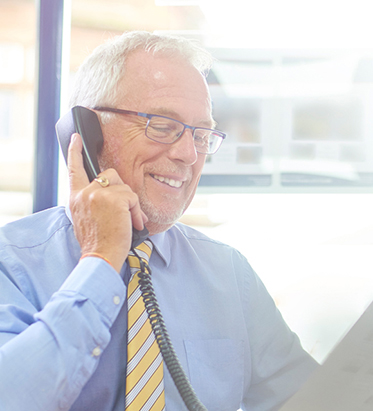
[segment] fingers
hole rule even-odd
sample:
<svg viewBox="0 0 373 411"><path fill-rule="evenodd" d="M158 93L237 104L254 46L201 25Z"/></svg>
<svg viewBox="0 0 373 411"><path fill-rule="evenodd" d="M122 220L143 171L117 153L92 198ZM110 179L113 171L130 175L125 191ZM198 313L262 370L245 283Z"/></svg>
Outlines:
<svg viewBox="0 0 373 411"><path fill-rule="evenodd" d="M79 134L76 133L72 135L71 141L69 145L68 152L68 160L67 160L69 176L70 187L71 191L77 191L82 189L88 185L89 181L86 173L84 169L82 152L83 146L81 138Z"/></svg>
<svg viewBox="0 0 373 411"><path fill-rule="evenodd" d="M132 226L141 231L148 219L141 209L138 197L129 186L125 184L114 169L108 169L98 175L99 181L94 180L90 183L84 168L82 152L83 144L79 134L73 134L69 148L68 157L68 165L70 184L70 209L74 223L74 231L80 245L82 253L98 253L108 259L119 272L131 246L132 232Z"/></svg>
<svg viewBox="0 0 373 411"><path fill-rule="evenodd" d="M109 169L104 172L100 173L97 179L96 179L90 184L93 184L95 193L90 194L92 197L92 194L98 197L101 197L101 201L109 204L111 199L122 211L126 210L130 213L132 225L138 230L142 230L145 224L148 220L146 214L142 211L137 194L133 192L131 188L122 181L117 173L114 169Z"/></svg>
<svg viewBox="0 0 373 411"><path fill-rule="evenodd" d="M82 153L83 149L83 145L82 140L79 134L73 133L71 140L68 150L68 162L67 160L69 174L70 184L71 191L78 191L83 189L89 185L89 180L86 172L84 168L83 155ZM124 184L120 177L114 170L110 171L106 170L105 174L106 177L109 178L106 174L110 173L110 184L113 185L122 185Z"/></svg>
<svg viewBox="0 0 373 411"><path fill-rule="evenodd" d="M136 194L134 194L133 201L129 203L129 210L131 214L132 224L136 229L140 231L144 228L145 224L148 220L146 214L142 211Z"/></svg>
<svg viewBox="0 0 373 411"><path fill-rule="evenodd" d="M97 253L108 259L112 264L119 273L131 247L132 237L132 226L139 230L143 229L146 218L145 214L141 210L138 198L128 185L123 184L116 184L112 185L111 181L115 179L116 172L112 168L102 173L109 181L109 186L103 187L96 181L94 181L84 189L70 197L71 203L71 211L74 223L74 231L80 245L83 254L90 253Z"/></svg>

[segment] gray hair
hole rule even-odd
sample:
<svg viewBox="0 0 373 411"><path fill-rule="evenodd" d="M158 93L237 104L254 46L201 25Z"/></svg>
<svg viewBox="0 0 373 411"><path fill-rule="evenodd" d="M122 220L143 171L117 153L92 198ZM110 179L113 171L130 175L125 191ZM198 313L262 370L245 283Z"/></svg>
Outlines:
<svg viewBox="0 0 373 411"><path fill-rule="evenodd" d="M130 52L140 49L153 54L161 53L161 54L171 58L176 57L181 57L192 65L197 69L206 77L212 65L213 59L210 54L195 42L186 38L166 35L155 34L143 31L128 32L109 40L96 48L93 52L83 63L77 73L75 80L75 87L70 99L70 106L80 105L92 108L96 106L102 106L115 104L117 97L117 86L125 72L125 61Z"/></svg>

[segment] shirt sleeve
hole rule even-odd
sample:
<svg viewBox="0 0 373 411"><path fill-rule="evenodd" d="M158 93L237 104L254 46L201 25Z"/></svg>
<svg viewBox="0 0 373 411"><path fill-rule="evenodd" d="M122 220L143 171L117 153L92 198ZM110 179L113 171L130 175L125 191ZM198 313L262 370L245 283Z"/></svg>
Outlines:
<svg viewBox="0 0 373 411"><path fill-rule="evenodd" d="M274 411L279 409L287 399L293 395L310 376L317 366L317 362L302 348L299 338L287 325L262 282L249 265L245 263L246 269L243 279L244 283L245 297L244 305L246 309L245 316L250 344L251 370L251 380L250 387L244 396L243 402L241 406L242 410L259 411Z"/></svg>
<svg viewBox="0 0 373 411"><path fill-rule="evenodd" d="M52 411L68 410L77 398L81 390L96 369L102 353L110 341L110 328L117 316L125 300L126 288L121 277L109 264L98 258L88 257L81 260L58 291L54 293L42 310L38 312L4 272L0 274L0 410Z"/></svg>

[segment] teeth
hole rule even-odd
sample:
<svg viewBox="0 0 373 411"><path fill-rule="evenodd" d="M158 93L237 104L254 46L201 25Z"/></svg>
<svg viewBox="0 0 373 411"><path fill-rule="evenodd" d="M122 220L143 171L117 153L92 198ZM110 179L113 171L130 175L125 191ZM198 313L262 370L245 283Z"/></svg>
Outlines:
<svg viewBox="0 0 373 411"><path fill-rule="evenodd" d="M181 187L182 183L182 181L171 179L156 175L154 175L154 178L161 182L165 183L171 186L172 187L178 188Z"/></svg>

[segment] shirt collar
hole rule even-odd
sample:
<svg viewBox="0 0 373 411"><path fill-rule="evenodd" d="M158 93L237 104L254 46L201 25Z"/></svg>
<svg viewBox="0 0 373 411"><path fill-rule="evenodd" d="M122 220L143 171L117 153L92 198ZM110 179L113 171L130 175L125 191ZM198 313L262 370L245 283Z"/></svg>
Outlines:
<svg viewBox="0 0 373 411"><path fill-rule="evenodd" d="M72 224L73 226L73 221L70 208L68 207L70 206L65 206L65 212L69 220L70 220Z"/></svg>
<svg viewBox="0 0 373 411"><path fill-rule="evenodd" d="M152 242L154 246L154 248L166 265L168 267L170 263L171 255L170 248L170 244L169 242L170 240L168 235L166 235L166 232L163 232L159 233L149 237L149 238Z"/></svg>

